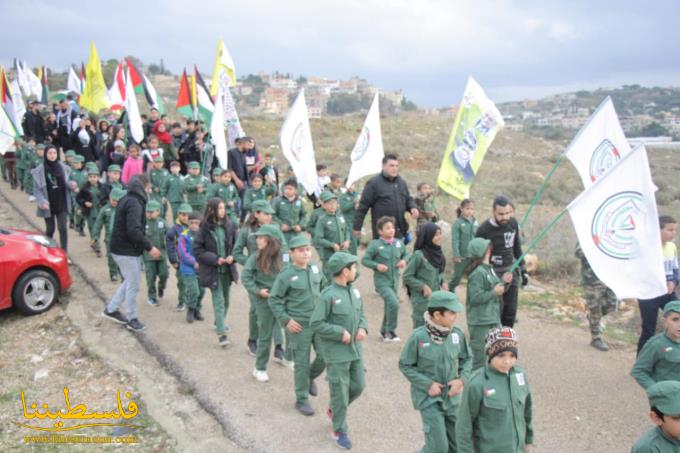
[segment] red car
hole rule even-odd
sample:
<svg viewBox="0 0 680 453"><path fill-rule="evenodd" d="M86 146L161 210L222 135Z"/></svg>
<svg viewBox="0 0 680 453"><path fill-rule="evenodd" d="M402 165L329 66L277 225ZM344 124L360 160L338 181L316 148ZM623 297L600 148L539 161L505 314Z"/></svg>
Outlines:
<svg viewBox="0 0 680 453"><path fill-rule="evenodd" d="M54 241L39 233L7 228L0 228L0 310L8 308L13 306L23 314L32 315L47 311L58 299L60 294L69 289L72 283L66 252L57 246Z"/></svg>

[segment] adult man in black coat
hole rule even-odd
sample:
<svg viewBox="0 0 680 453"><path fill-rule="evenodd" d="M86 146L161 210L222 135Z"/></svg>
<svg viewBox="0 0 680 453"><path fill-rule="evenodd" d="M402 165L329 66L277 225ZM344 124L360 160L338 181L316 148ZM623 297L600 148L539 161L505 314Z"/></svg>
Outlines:
<svg viewBox="0 0 680 453"><path fill-rule="evenodd" d="M396 237L403 238L407 234L409 226L404 216L407 211L415 218L419 217L419 212L405 182L399 175L399 166L398 157L393 154L387 154L382 161L382 172L368 181L362 193L353 226L354 234L357 238L361 238L361 230L364 219L369 209L371 210L372 233L374 240L378 238L377 220L381 217L388 216L395 218Z"/></svg>
<svg viewBox="0 0 680 453"><path fill-rule="evenodd" d="M26 139L34 138L37 143L43 143L46 136L45 121L40 112L40 104L36 101L31 101L30 104L29 110L25 113L22 125L24 130L24 135Z"/></svg>
<svg viewBox="0 0 680 453"><path fill-rule="evenodd" d="M152 258L160 258L161 252L153 246L145 236L146 219L145 214L147 194L150 190L150 180L147 174L133 176L128 185L127 194L120 200L115 213L115 218L111 236L110 248L112 257L120 269L123 281L104 311L103 316L125 326L132 331L141 331L145 327L137 318L136 299L142 273L141 255L146 250ZM119 309L124 302L126 303L127 317L120 313Z"/></svg>

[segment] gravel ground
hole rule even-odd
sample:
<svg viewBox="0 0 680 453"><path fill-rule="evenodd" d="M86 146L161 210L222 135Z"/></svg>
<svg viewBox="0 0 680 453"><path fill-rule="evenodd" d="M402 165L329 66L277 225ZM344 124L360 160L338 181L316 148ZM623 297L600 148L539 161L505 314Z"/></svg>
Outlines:
<svg viewBox="0 0 680 453"><path fill-rule="evenodd" d="M318 414L307 419L293 410L292 371L273 363L269 365L270 383L259 384L251 377L254 361L246 349L248 300L242 285L233 286L228 321L232 329L230 346L224 350L217 345L209 294L203 299L205 322L186 324L183 313L174 311L177 293L173 274L165 296L158 308L147 305L143 286L138 299L140 318L148 328L137 336L140 344L181 381L186 391L218 420L230 441L249 451L285 452L309 452L332 451L329 422L324 413L328 403L328 389L323 377L319 379L320 394L310 402ZM646 418L647 406L643 392L628 374L635 357L634 348L623 343L614 343L610 352L602 353L588 347L589 335L585 329L554 321L539 311L525 308L520 311L517 327L519 338L519 362L526 370L533 394L536 452L596 452L600 453L628 451L634 442L650 425ZM373 293L371 272L364 269L358 281L370 327L365 353L367 387L364 394L350 407L348 422L356 452L414 452L422 446L420 415L411 406L407 382L398 371L399 344L382 344L377 333L382 315L382 301ZM71 256L103 294L110 295L117 287L108 281L105 258L97 259L82 238L72 237ZM117 332L133 337L118 326L93 317L90 321L102 339ZM34 208L20 193L9 191L6 184L0 182L0 190L32 217ZM410 330L410 308L404 293L398 332L405 338ZM153 359L139 356L143 367L152 365ZM79 297L68 305L94 303ZM113 343L103 342L101 349L114 350Z"/></svg>

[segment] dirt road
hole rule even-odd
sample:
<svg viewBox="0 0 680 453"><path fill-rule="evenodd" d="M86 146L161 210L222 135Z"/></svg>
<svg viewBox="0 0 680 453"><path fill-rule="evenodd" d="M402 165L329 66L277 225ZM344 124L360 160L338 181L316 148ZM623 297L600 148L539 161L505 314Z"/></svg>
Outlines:
<svg viewBox="0 0 680 453"><path fill-rule="evenodd" d="M242 285L233 286L228 321L232 331L230 348L219 348L214 330L209 292L203 300L206 321L189 325L184 320L184 313L175 312L176 294L175 278L171 276L169 287L158 308L147 305L143 286L138 299L139 317L148 327L136 337L147 352L135 351L151 369L157 366L150 354L179 380L188 393L215 417L232 444L249 451L286 452L334 451L330 438L330 424L324 413L328 403L328 389L323 379L319 380L320 395L310 401L318 414L310 418L295 413L291 370L273 363L269 365L270 383L260 385L251 377L254 361L246 349L248 300ZM643 392L628 375L634 359L634 347L615 343L609 353L598 352L588 346L587 330L549 320L539 312L524 310L518 315L519 361L527 371L533 394L536 452L625 452L650 425L646 418L647 404ZM371 273L364 269L358 282L371 328L365 349L367 384L365 392L349 410L349 424L355 452L414 452L423 445L419 414L411 407L408 385L396 367L402 344L382 344L377 332L382 314L382 301L373 293ZM105 258L96 258L83 239L74 234L69 238L72 258L104 295L110 295L117 287L108 280ZM77 299L69 305L69 310L85 310L78 305L89 304L97 309L87 308L86 313L98 333L90 341L114 353L119 345L100 339L124 333L119 326L102 321L97 312L104 306L98 299L88 301ZM28 203L24 194L10 190L5 183L0 183L0 191L38 226L43 227L34 216L34 205ZM410 330L410 307L403 293L398 333L405 338Z"/></svg>

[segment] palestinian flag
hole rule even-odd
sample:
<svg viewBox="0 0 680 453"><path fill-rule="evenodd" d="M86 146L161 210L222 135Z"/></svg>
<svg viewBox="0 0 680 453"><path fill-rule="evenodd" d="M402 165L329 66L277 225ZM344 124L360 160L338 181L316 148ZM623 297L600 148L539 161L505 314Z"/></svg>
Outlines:
<svg viewBox="0 0 680 453"><path fill-rule="evenodd" d="M22 118L18 118L17 111L12 95L10 85L4 66L0 67L0 98L1 104L18 135L23 135L23 130L21 127L21 122Z"/></svg>
<svg viewBox="0 0 680 453"><path fill-rule="evenodd" d="M193 105L191 97L191 89L187 77L186 70L184 70L181 77L179 90L178 97L176 102L176 106L178 113L187 118L192 119L194 118L193 111Z"/></svg>
<svg viewBox="0 0 680 453"><path fill-rule="evenodd" d="M210 92L195 64L194 69L194 78L193 78L195 98L198 119L202 121L206 124L210 124L212 116L214 110L214 106L210 94Z"/></svg>
<svg viewBox="0 0 680 453"><path fill-rule="evenodd" d="M132 85L136 94L144 94L144 83L143 78L140 72L136 69L132 63L129 58L125 61L127 62L128 73L131 79Z"/></svg>
<svg viewBox="0 0 680 453"><path fill-rule="evenodd" d="M107 96L111 111L112 110L120 110L124 108L125 102L125 83L123 63L119 63L115 70L112 84L107 92Z"/></svg>
<svg viewBox="0 0 680 453"><path fill-rule="evenodd" d="M150 107L158 110L160 114L165 114L165 109L164 104L161 97L157 93L155 89L146 75L142 74L143 80L143 89L146 100Z"/></svg>
<svg viewBox="0 0 680 453"><path fill-rule="evenodd" d="M41 84L41 92L40 103L44 105L49 105L49 89L47 77L47 69L45 65L44 65L39 68L39 72L38 76L40 80Z"/></svg>

